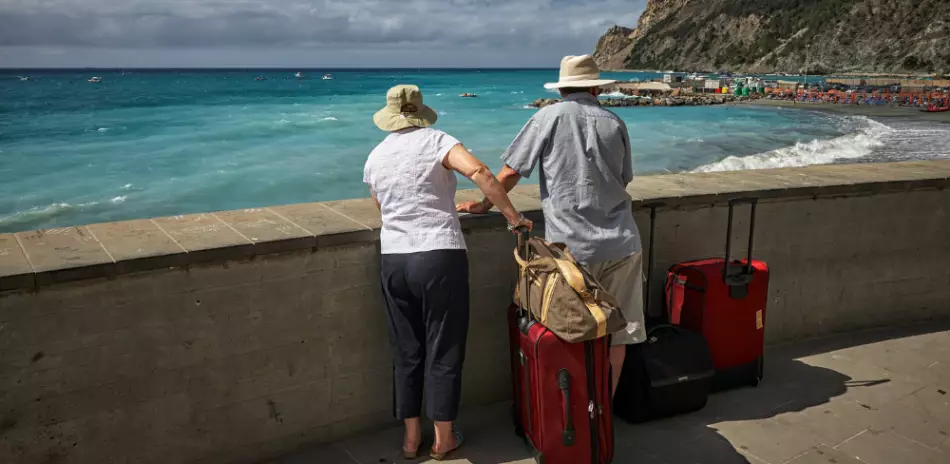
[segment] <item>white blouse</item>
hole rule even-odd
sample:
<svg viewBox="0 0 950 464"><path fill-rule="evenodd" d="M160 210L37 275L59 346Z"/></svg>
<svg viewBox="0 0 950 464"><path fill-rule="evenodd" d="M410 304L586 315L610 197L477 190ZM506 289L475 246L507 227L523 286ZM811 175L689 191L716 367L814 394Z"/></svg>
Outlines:
<svg viewBox="0 0 950 464"><path fill-rule="evenodd" d="M390 133L370 154L365 165L363 181L371 187L381 205L382 225L380 238L382 254L400 254L449 249L466 249L455 204L457 181L455 172L447 169L442 164L444 159L452 148L459 143L457 139L439 130L428 128L412 128Z"/></svg>

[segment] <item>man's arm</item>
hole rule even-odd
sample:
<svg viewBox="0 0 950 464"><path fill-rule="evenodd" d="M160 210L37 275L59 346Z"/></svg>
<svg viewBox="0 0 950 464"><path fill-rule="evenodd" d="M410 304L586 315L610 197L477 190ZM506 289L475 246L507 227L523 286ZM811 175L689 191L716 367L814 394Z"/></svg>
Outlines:
<svg viewBox="0 0 950 464"><path fill-rule="evenodd" d="M621 121L620 127L622 131L622 138L624 146L624 150L622 172L622 181L625 186L629 184L633 179L632 156L628 130L625 124Z"/></svg>
<svg viewBox="0 0 950 464"><path fill-rule="evenodd" d="M497 176L498 182L502 185L506 192L510 192L517 184L521 179L523 177L512 168L506 164L502 170ZM490 200L486 197L480 202L486 211L491 210L494 206Z"/></svg>
<svg viewBox="0 0 950 464"><path fill-rule="evenodd" d="M498 182L503 186L506 192L510 192L523 177L528 177L535 167L541 160L543 152L547 149L549 137L548 131L542 123L532 118L523 128L502 157L506 164L497 177ZM495 205L486 197L480 201L471 201L457 205L457 211L477 214L487 213Z"/></svg>

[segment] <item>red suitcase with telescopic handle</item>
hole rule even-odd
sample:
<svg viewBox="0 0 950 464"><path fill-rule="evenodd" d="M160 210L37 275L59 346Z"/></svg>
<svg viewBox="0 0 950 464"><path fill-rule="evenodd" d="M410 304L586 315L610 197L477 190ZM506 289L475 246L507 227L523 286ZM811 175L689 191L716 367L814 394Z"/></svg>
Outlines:
<svg viewBox="0 0 950 464"><path fill-rule="evenodd" d="M667 307L671 323L682 326L703 335L711 350L716 372L713 382L713 390L720 390L748 385L757 386L763 376L764 342L769 275L767 263L752 258L757 200L753 199L740 199L729 202L725 258L716 258L680 263L670 267L666 288ZM747 259L731 261L731 240L735 206L746 203L750 205L750 220Z"/></svg>
<svg viewBox="0 0 950 464"><path fill-rule="evenodd" d="M512 358L513 416L516 433L526 440L539 464L610 464L613 459L613 432L608 337L580 343L569 343L561 339L531 317L530 312L512 304L508 314ZM519 235L519 248L526 252L527 233Z"/></svg>

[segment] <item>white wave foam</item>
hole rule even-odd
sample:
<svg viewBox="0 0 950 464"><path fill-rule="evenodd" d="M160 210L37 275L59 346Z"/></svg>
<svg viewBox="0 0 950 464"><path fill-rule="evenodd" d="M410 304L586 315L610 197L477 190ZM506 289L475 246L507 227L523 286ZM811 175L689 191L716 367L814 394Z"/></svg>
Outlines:
<svg viewBox="0 0 950 464"><path fill-rule="evenodd" d="M29 224L35 221L50 219L76 209L82 209L92 207L100 204L94 201L75 205L68 203L54 203L40 207L33 207L24 211L19 211L4 217L0 217L0 226L23 224Z"/></svg>
<svg viewBox="0 0 950 464"><path fill-rule="evenodd" d="M837 160L862 158L871 154L874 148L884 145L882 138L894 130L891 127L865 117L850 117L841 122L842 128L855 128L857 132L827 140L815 140L797 143L793 146L744 157L730 156L720 161L699 167L693 172L707 172L749 170L785 167L797 167L831 163Z"/></svg>
<svg viewBox="0 0 950 464"><path fill-rule="evenodd" d="M330 116L328 117L326 117L320 120L324 121L338 121L338 119L334 117Z"/></svg>
<svg viewBox="0 0 950 464"><path fill-rule="evenodd" d="M128 184L126 184L120 188L123 190L130 190L134 188L134 185L130 183Z"/></svg>
<svg viewBox="0 0 950 464"><path fill-rule="evenodd" d="M114 204L120 204L125 202L127 198L127 196L118 196L111 199L110 202Z"/></svg>
<svg viewBox="0 0 950 464"><path fill-rule="evenodd" d="M98 132L103 133L109 131L109 128L103 127L97 129Z"/></svg>
<svg viewBox="0 0 950 464"><path fill-rule="evenodd" d="M610 98L619 98L623 99L630 98L634 98L619 91L614 91L612 92L604 93L600 94L601 97Z"/></svg>

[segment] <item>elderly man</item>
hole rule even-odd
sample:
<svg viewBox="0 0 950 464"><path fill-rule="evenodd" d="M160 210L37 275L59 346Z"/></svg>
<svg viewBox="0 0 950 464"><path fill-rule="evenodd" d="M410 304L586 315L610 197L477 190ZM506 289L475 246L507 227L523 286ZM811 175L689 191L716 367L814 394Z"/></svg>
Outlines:
<svg viewBox="0 0 950 464"><path fill-rule="evenodd" d="M497 177L508 192L524 177L528 177L540 163L540 186L547 241L566 243L571 253L620 303L622 312L628 323L626 329L612 335L610 354L615 392L625 356L625 345L644 342L646 338L642 297L642 260L640 239L631 208L631 198L624 188L633 178L630 144L626 126L618 116L599 105L597 98L600 87L616 81L600 79L600 72L591 55L565 57L561 64L559 82L546 84L545 89L559 89L564 101L540 110L529 120L502 157L506 165ZM477 214L489 211L493 206L488 199L458 205L458 211Z"/></svg>

